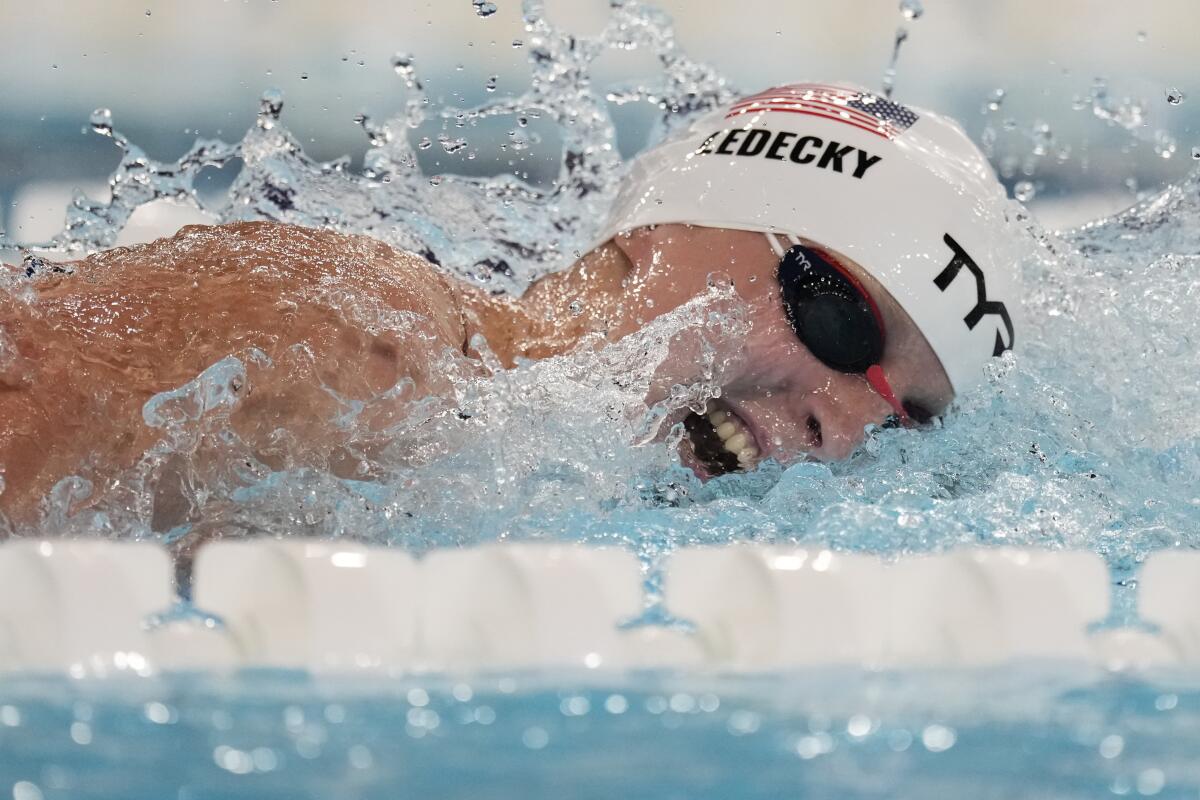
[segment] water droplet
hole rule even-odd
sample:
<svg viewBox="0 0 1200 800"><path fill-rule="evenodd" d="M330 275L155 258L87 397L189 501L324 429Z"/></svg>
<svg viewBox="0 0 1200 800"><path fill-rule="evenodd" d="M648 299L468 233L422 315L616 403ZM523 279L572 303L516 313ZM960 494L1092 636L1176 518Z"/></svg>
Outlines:
<svg viewBox="0 0 1200 800"><path fill-rule="evenodd" d="M568 308L572 316L578 316L583 313L585 306L580 300L574 300L569 304Z"/></svg>
<svg viewBox="0 0 1200 800"><path fill-rule="evenodd" d="M268 130L272 129L281 116L283 105L283 93L277 89L268 89L262 93L260 101L260 110L257 123L259 127Z"/></svg>
<svg viewBox="0 0 1200 800"><path fill-rule="evenodd" d="M94 132L104 136L112 136L112 115L110 110L106 108L97 108L91 113L89 122Z"/></svg>
<svg viewBox="0 0 1200 800"><path fill-rule="evenodd" d="M1115 734L1111 734L1103 738L1098 748L1100 754L1103 758L1111 760L1119 756L1124 749L1125 743L1122 736Z"/></svg>
<svg viewBox="0 0 1200 800"><path fill-rule="evenodd" d="M532 750L542 750L549 742L549 735L545 729L539 726L534 726L525 730L522 736L522 741L525 746Z"/></svg>
<svg viewBox="0 0 1200 800"><path fill-rule="evenodd" d="M484 0L472 0L472 4L477 15L484 18L492 16L498 9L495 3Z"/></svg>
<svg viewBox="0 0 1200 800"><path fill-rule="evenodd" d="M623 695L617 694L613 694L608 697L604 704L605 710L609 713L615 715L623 714L628 708L628 701Z"/></svg>
<svg viewBox="0 0 1200 800"><path fill-rule="evenodd" d="M370 144L375 147L379 147L384 145L392 139L390 130L386 126L382 127L373 124L370 117L364 113L360 113L354 117L355 123L363 127L364 131L367 135Z"/></svg>
<svg viewBox="0 0 1200 800"><path fill-rule="evenodd" d="M996 88L990 93L986 102L986 110L993 112L999 110L1006 96L1006 90L1003 88Z"/></svg>
<svg viewBox="0 0 1200 800"><path fill-rule="evenodd" d="M151 10L149 9L148 8L145 12L145 16L150 17L152 14Z"/></svg>
<svg viewBox="0 0 1200 800"><path fill-rule="evenodd" d="M922 742L929 752L942 752L954 746L957 737L955 729L935 723L925 727L922 733Z"/></svg>
<svg viewBox="0 0 1200 800"><path fill-rule="evenodd" d="M905 20L912 21L921 17L924 12L921 0L901 0L899 7L902 14Z"/></svg>
<svg viewBox="0 0 1200 800"><path fill-rule="evenodd" d="M519 39L513 39L512 46L514 49L518 49L524 46L524 42Z"/></svg>
<svg viewBox="0 0 1200 800"><path fill-rule="evenodd" d="M1186 99L1184 93L1177 88L1172 87L1166 90L1166 100L1171 105L1179 105Z"/></svg>
<svg viewBox="0 0 1200 800"><path fill-rule="evenodd" d="M1026 203L1033 199L1036 194L1036 189L1033 183L1029 181L1020 181L1014 185L1014 198L1021 202Z"/></svg>
<svg viewBox="0 0 1200 800"><path fill-rule="evenodd" d="M1194 160L1200 160L1200 146L1193 146L1191 150L1191 155Z"/></svg>
<svg viewBox="0 0 1200 800"><path fill-rule="evenodd" d="M498 75L491 75L485 84L485 90L490 93L495 91L497 87Z"/></svg>
<svg viewBox="0 0 1200 800"><path fill-rule="evenodd" d="M1142 30L1138 30L1136 35L1137 41L1142 42L1146 41L1148 35L1146 31Z"/></svg>
<svg viewBox="0 0 1200 800"><path fill-rule="evenodd" d="M1032 132L1033 146L1033 154L1040 156L1044 155L1048 152L1053 141L1053 133L1048 123L1041 121L1036 121Z"/></svg>
<svg viewBox="0 0 1200 800"><path fill-rule="evenodd" d="M37 785L28 781L17 781L12 788L12 795L14 800L43 800L44 795Z"/></svg>
<svg viewBox="0 0 1200 800"><path fill-rule="evenodd" d="M1177 144L1175 139L1167 131L1161 130L1157 130L1154 134L1153 142L1155 153L1164 159L1172 157L1177 149Z"/></svg>
<svg viewBox="0 0 1200 800"><path fill-rule="evenodd" d="M443 149L447 154L452 154L464 149L467 145L467 140L462 138L456 138L452 139L443 134L437 138Z"/></svg>
<svg viewBox="0 0 1200 800"><path fill-rule="evenodd" d="M1150 768L1139 773L1136 781L1138 793L1144 796L1153 796L1159 794L1165 785L1165 773L1160 769L1154 768Z"/></svg>
<svg viewBox="0 0 1200 800"><path fill-rule="evenodd" d="M391 65L396 74L402 77L408 77L412 72L415 59L412 55L397 53L391 58Z"/></svg>
<svg viewBox="0 0 1200 800"><path fill-rule="evenodd" d="M303 80L308 80L309 76L307 72L300 74L300 79Z"/></svg>

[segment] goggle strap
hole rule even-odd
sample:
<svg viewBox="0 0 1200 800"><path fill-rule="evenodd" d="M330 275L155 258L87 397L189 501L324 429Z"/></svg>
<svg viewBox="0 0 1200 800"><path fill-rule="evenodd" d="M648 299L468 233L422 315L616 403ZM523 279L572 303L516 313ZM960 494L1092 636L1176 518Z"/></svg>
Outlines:
<svg viewBox="0 0 1200 800"><path fill-rule="evenodd" d="M772 249L778 258L782 259L785 255L786 251L780 243L777 235L768 231L764 235L765 235Z"/></svg>
<svg viewBox="0 0 1200 800"><path fill-rule="evenodd" d="M779 235L772 232L765 232L764 234L777 257L781 259L785 256L788 248L783 247L779 239ZM799 238L789 233L786 237L791 246L799 245L801 243Z"/></svg>
<svg viewBox="0 0 1200 800"><path fill-rule="evenodd" d="M895 394L886 378L884 371L879 365L872 365L865 371L865 377L872 389L884 399L892 408L902 421L908 419L908 415L905 410L902 403L896 398Z"/></svg>

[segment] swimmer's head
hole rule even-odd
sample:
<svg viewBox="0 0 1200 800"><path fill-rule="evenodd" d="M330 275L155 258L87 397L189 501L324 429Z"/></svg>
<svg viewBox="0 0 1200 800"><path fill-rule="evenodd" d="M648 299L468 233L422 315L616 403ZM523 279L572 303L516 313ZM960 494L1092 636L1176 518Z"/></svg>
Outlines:
<svg viewBox="0 0 1200 800"><path fill-rule="evenodd" d="M887 292L928 343L956 394L981 380L984 363L1012 347L1019 333L1019 275L1006 222L1004 192L982 154L954 122L933 112L907 107L851 85L797 84L771 89L701 117L635 160L603 238L646 226L673 223L764 233L780 259L779 275L789 322L802 343L824 364L842 372L861 373L886 400L890 392L886 378L876 370L886 334L875 297L840 262L851 262L870 276L869 285Z"/></svg>

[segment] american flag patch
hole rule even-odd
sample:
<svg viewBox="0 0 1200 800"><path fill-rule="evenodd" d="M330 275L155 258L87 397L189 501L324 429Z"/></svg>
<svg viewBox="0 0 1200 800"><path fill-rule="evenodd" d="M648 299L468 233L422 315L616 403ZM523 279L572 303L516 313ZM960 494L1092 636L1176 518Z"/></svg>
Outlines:
<svg viewBox="0 0 1200 800"><path fill-rule="evenodd" d="M820 117L851 125L884 138L893 139L919 119L918 115L908 108L875 94L836 87L812 84L801 84L773 88L738 101L727 115L726 119L745 114L768 112L780 112L804 114Z"/></svg>

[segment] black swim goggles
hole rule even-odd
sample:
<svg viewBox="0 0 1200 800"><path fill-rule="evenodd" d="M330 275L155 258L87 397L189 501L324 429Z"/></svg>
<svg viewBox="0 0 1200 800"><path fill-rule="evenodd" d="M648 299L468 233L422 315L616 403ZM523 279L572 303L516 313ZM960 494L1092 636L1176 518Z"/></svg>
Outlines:
<svg viewBox="0 0 1200 800"><path fill-rule="evenodd" d="M790 246L786 250L775 233L765 233L772 248L780 259L777 271L786 316L797 337L813 356L830 368L844 373L863 374L870 386L894 409L895 416L888 420L892 423L911 424L911 419L889 384L879 363L883 357L885 342L885 326L877 305L860 281L832 258L818 249L801 244L798 238L790 235L786 237Z"/></svg>

